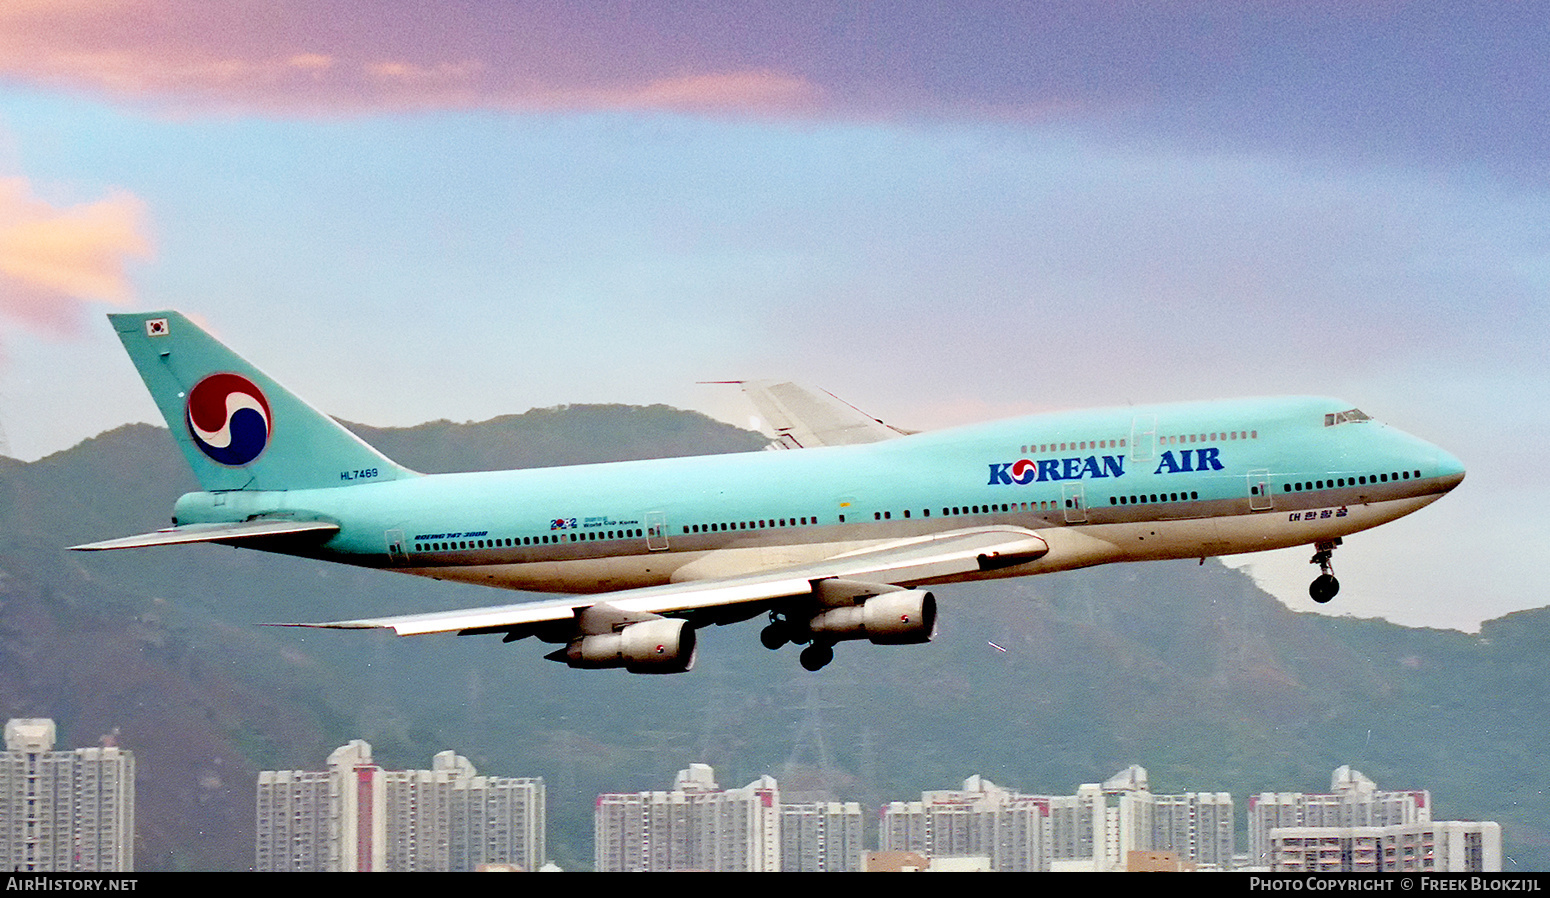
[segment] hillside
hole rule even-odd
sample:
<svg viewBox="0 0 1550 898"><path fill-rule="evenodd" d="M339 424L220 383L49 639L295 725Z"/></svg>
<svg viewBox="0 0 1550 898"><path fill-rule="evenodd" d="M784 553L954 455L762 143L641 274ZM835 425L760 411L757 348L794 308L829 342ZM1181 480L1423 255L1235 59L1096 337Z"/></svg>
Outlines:
<svg viewBox="0 0 1550 898"><path fill-rule="evenodd" d="M455 748L485 773L544 776L549 785L551 855L569 869L590 866L592 797L599 791L663 788L688 761L713 763L723 785L740 785L768 771L787 789L821 788L871 804L954 785L972 772L1024 791L1066 792L1137 762L1149 768L1156 791L1228 790L1242 803L1250 791L1327 789L1330 769L1349 762L1388 788L1431 788L1440 818L1487 818L1502 821L1507 855L1522 869L1550 869L1547 787L1538 722L1546 718L1550 608L1490 620L1479 636L1291 612L1235 570L1190 561L1118 566L1030 579L941 587L942 635L927 647L840 646L835 663L816 675L800 670L793 653L762 650L755 623L704 631L699 666L690 675L656 678L572 670L542 659L545 646L490 637L399 639L374 633L308 632L257 627L262 622L508 602L512 594L209 546L83 555L62 546L160 527L178 493L194 487L165 431L132 425L31 464L0 459L0 696L6 716L54 716L63 746L87 745L111 730L139 757L139 858L142 869L244 869L252 860L253 776L264 767L318 768L335 745L365 737L386 767L427 766L433 752ZM758 448L760 437L664 407L578 406L461 425L441 421L406 429L356 429L393 457L424 471L526 466Z"/></svg>

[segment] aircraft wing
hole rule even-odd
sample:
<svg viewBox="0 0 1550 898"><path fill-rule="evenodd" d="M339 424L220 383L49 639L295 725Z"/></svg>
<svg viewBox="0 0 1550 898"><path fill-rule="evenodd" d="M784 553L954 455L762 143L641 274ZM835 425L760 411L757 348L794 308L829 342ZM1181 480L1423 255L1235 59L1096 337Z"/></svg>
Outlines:
<svg viewBox="0 0 1550 898"><path fill-rule="evenodd" d="M763 418L776 433L775 445L781 448L803 448L871 443L899 437L905 433L870 416L825 391L812 389L796 383L765 381L738 382Z"/></svg>
<svg viewBox="0 0 1550 898"><path fill-rule="evenodd" d="M239 543L248 540L307 533L332 534L340 529L339 525L322 521L302 521L282 519L257 519L238 523L196 524L166 528L149 533L69 547L77 551L95 551L207 542Z"/></svg>
<svg viewBox="0 0 1550 898"><path fill-rule="evenodd" d="M1011 566L1034 560L1048 553L1048 544L1036 533L1021 527L1004 526L966 529L893 542L805 564L734 577L694 581L532 603L324 623L280 624L286 626L342 629L390 629L400 636L454 632L466 634L516 631L539 624L570 620L589 607L603 606L625 617L658 615L689 616L711 609L811 595L818 580L841 579L891 585L918 583Z"/></svg>

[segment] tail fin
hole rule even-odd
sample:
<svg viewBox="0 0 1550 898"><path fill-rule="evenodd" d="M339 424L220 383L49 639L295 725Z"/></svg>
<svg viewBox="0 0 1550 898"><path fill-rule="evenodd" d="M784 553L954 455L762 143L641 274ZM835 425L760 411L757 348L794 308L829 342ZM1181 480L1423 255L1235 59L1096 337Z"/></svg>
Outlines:
<svg viewBox="0 0 1550 898"><path fill-rule="evenodd" d="M275 382L176 311L108 315L201 486L207 491L308 489L384 481L415 475L389 459L334 421Z"/></svg>

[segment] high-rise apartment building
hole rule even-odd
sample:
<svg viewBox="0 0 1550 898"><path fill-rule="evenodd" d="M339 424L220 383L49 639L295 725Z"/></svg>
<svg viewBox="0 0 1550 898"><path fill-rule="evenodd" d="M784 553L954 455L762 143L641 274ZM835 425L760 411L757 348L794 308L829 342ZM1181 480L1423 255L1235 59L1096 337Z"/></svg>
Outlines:
<svg viewBox="0 0 1550 898"><path fill-rule="evenodd" d="M1341 766L1332 773L1330 793L1277 793L1265 792L1249 797L1248 832L1250 844L1250 864L1260 867L1272 865L1269 834L1272 829L1299 827L1346 828L1357 827L1386 827L1431 822L1431 796L1427 790L1395 791L1379 790L1372 780L1348 766Z"/></svg>
<svg viewBox="0 0 1550 898"><path fill-rule="evenodd" d="M858 802L815 801L796 803L781 803L780 808L781 871L786 872L861 872L863 852L863 813Z"/></svg>
<svg viewBox="0 0 1550 898"><path fill-rule="evenodd" d="M466 871L497 863L535 871L545 862L546 813L543 779L482 776L466 759L448 750L435 756L430 770L387 771L372 762L370 744L356 739L330 754L327 771L263 771L258 777L255 867L261 871Z"/></svg>
<svg viewBox="0 0 1550 898"><path fill-rule="evenodd" d="M1046 796L1049 809L1049 869L1105 871L1125 869L1133 852L1175 855L1180 863L1198 869L1225 869L1230 868L1235 844L1234 801L1226 792L1195 792L1159 795L1150 791L1148 771L1134 764L1104 782L1080 785L1074 795Z"/></svg>
<svg viewBox="0 0 1550 898"><path fill-rule="evenodd" d="M1047 798L1011 792L978 775L967 778L960 790L923 791L920 801L894 801L883 808L878 845L882 852L915 852L935 861L939 859L985 858L989 870L1008 872L1047 870L1046 824L1051 809Z"/></svg>
<svg viewBox="0 0 1550 898"><path fill-rule="evenodd" d="M11 719L5 726L6 751L0 757L0 868L15 871L66 872L133 871L135 828L135 764L133 754L109 743L93 748L53 751L57 728L51 719Z"/></svg>
<svg viewBox="0 0 1550 898"><path fill-rule="evenodd" d="M781 869L781 821L778 783L766 775L740 789L720 790L709 765L695 764L677 774L673 791L605 794L598 796L595 808L595 870L602 872L699 870L719 872L775 872Z"/></svg>
<svg viewBox="0 0 1550 898"><path fill-rule="evenodd" d="M1150 798L1152 809L1152 831L1148 850L1154 852L1168 852L1176 855L1180 862L1205 870L1226 870L1232 867L1236 836L1235 805L1231 795L1225 792L1191 792L1179 794L1152 794Z"/></svg>
<svg viewBox="0 0 1550 898"><path fill-rule="evenodd" d="M1326 873L1465 872L1500 872L1502 857L1500 825L1494 822L1456 821L1431 821L1387 826L1317 826L1274 828L1267 834L1273 872Z"/></svg>

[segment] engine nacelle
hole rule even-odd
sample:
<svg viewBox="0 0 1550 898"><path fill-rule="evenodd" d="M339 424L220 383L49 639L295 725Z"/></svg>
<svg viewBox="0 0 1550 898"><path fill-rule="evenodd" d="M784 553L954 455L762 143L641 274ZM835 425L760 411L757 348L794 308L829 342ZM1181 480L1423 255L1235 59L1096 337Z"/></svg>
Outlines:
<svg viewBox="0 0 1550 898"><path fill-rule="evenodd" d="M875 644L886 645L918 644L928 642L935 636L937 610L933 594L923 590L897 590L869 597L862 604L828 609L809 619L808 629L814 636L836 641L866 638Z"/></svg>
<svg viewBox="0 0 1550 898"><path fill-rule="evenodd" d="M593 669L624 667L630 673L659 674L687 672L693 667L697 652L696 631L681 619L659 618L629 624L616 632L583 636L570 642L564 652L564 658L570 667Z"/></svg>

